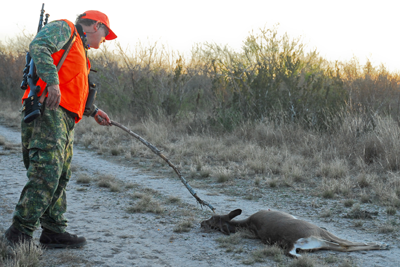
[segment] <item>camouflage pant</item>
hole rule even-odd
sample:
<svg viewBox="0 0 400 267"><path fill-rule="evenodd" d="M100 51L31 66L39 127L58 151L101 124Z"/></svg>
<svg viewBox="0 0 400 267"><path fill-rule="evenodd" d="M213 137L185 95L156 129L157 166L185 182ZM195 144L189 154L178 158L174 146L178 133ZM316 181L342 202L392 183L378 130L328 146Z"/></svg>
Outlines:
<svg viewBox="0 0 400 267"><path fill-rule="evenodd" d="M21 122L21 130L23 150L23 159L29 180L24 187L14 213L13 218L13 226L27 234L32 236L33 232L39 225L39 221L42 226L55 232L61 233L64 232L67 225L67 220L63 215L67 209L66 194L66 187L71 175L70 167L73 151L73 145L75 121L60 107L56 110L52 110L46 109L43 115L30 123Z"/></svg>

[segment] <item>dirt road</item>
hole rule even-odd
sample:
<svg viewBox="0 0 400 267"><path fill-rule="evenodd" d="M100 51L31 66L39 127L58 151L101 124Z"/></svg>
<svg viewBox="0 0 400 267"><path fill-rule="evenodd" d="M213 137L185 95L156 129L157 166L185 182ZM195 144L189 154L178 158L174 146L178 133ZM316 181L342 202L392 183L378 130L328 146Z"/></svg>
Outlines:
<svg viewBox="0 0 400 267"><path fill-rule="evenodd" d="M278 263L271 258L265 258L263 263L253 260L250 252L261 249L265 246L258 240L250 239L241 240L240 244L231 244L234 248L232 253L216 239L223 237L221 233L205 232L199 226L200 222L212 214L208 209L200 207L174 174L170 174L166 177L145 171L137 165L120 164L108 158L75 146L73 162L73 176L67 191L68 199L68 211L66 216L69 220L68 232L86 236L89 245L77 250L45 250L42 261L44 266L230 266L263 266L288 265L294 260L286 257ZM344 259L357 266L400 266L400 241L398 233L379 234L373 229L377 224L381 224L390 219L384 215L365 223L363 228L353 227L354 221L343 218L342 214L337 214L327 219L320 216L322 210L340 205L340 200L318 200L304 193L268 189L262 198L255 200L248 200L222 194L216 189L211 191L197 190L200 197L214 205L221 214L240 207L245 212L238 218L243 218L261 209L277 209L288 212L299 218L307 220L327 229L340 237L355 241L370 242L379 241L391 245L391 250L345 253L322 251L311 253L316 262L324 262L325 258L338 259L328 266L342 264ZM0 230L6 229L10 224L13 210L26 179L26 174L20 152L20 136L19 131L0 125L0 136L6 137L7 145L0 146ZM135 203L135 194L150 194L161 203L162 212L150 213L135 212L130 214L127 209ZM103 174L111 174L119 181L123 182L122 189L115 192L105 187L100 187L93 181L88 184L77 183L77 177L83 174L93 178ZM186 221L190 222L191 227L189 232L175 230ZM380 214L384 213L381 208L373 206L369 209L376 209ZM41 231L35 231L35 239L37 243ZM179 202L167 201L173 199L179 199ZM398 215L393 218L398 221Z"/></svg>

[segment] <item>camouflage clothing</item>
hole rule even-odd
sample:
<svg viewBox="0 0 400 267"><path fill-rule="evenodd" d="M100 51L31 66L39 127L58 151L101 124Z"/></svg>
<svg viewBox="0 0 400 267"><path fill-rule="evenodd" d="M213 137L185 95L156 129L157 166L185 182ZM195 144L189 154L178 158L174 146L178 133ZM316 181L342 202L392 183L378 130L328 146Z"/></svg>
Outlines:
<svg viewBox="0 0 400 267"><path fill-rule="evenodd" d="M70 166L72 160L75 119L70 112L60 106L55 110L43 109L42 115L30 123L25 123L23 119L25 114L22 112L21 130L23 150L23 159L27 172L28 181L22 190L20 198L13 215L13 227L21 232L31 236L40 223L42 227L56 233L64 233L67 226L67 220L63 215L67 210L66 193L66 187L71 175ZM64 49L71 36L71 29L66 21L56 21L48 24L39 32L30 45L30 54L35 63L38 76L49 85L59 84L59 79L56 67L53 61L52 54Z"/></svg>
<svg viewBox="0 0 400 267"><path fill-rule="evenodd" d="M38 75L48 86L55 85L59 84L59 81L56 67L53 62L51 55L59 51L66 45L69 40L71 36L71 29L66 21L54 21L49 23L38 33L34 39L30 44L29 48L31 57L35 63L36 69Z"/></svg>
<svg viewBox="0 0 400 267"><path fill-rule="evenodd" d="M42 226L57 233L64 233L67 225L67 221L63 215L67 209L66 196L66 187L71 175L70 167L73 151L74 130L75 122L74 118L70 117L65 110L60 107L55 110L45 109L44 113L31 123L24 123L22 113L22 120L21 127L23 151L23 158L29 180L23 189L18 203L13 216L13 225L19 230L31 236L38 225L39 221Z"/></svg>

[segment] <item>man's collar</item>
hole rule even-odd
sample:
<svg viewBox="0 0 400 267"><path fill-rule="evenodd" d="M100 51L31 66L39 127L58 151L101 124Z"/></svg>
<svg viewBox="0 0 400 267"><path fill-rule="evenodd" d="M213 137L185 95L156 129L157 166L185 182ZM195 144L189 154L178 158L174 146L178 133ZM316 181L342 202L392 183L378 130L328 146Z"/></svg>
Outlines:
<svg viewBox="0 0 400 267"><path fill-rule="evenodd" d="M87 49L88 47L86 44L87 39L86 36L85 32L83 31L83 27L79 24L75 25L75 26L82 41L85 48Z"/></svg>

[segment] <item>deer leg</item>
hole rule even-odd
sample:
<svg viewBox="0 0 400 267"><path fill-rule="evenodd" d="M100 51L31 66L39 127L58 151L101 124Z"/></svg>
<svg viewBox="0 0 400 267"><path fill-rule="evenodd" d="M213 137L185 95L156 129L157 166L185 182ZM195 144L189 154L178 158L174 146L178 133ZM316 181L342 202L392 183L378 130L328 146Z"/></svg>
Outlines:
<svg viewBox="0 0 400 267"><path fill-rule="evenodd" d="M318 237L313 236L306 238L301 238L295 242L293 248L289 252L289 254L298 257L301 255L297 254L297 249L306 250L304 251L311 250L318 250L322 249L338 251L345 252L357 251L366 250L377 250L388 249L388 245L381 243L354 243L348 242L344 243L328 241Z"/></svg>
<svg viewBox="0 0 400 267"><path fill-rule="evenodd" d="M389 245L382 243L365 243L363 244L357 243L353 245L351 244L339 244L328 242L327 242L325 247L321 248L324 249L328 249L337 251L348 252L354 251L371 250L382 250L389 249Z"/></svg>
<svg viewBox="0 0 400 267"><path fill-rule="evenodd" d="M302 238L298 240L294 243L293 247L288 253L293 256L296 257L301 257L301 255L296 253L298 249L307 251L308 250L317 250L325 248L327 243L337 244L335 243L329 242L325 240L312 236L307 238Z"/></svg>

